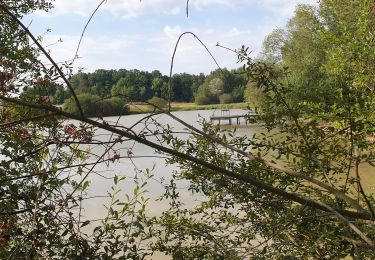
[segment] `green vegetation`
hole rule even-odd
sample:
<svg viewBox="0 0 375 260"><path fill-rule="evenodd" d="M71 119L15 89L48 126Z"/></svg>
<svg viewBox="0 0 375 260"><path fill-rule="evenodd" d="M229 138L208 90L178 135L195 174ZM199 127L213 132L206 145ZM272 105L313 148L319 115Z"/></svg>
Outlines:
<svg viewBox="0 0 375 260"><path fill-rule="evenodd" d="M177 259L338 259L349 257L356 259L372 259L375 251L375 195L363 189L362 166L370 167L372 174L375 164L375 69L375 3L371 0L321 0L318 7L300 5L284 29L279 29L266 38L262 54L254 61L245 46L236 51L244 69L238 73L217 70L207 76L180 74L173 77L172 100L178 102L196 100L196 105L221 102L220 107L233 105L225 103L243 101L244 97L257 107L258 114L256 120L265 127L250 137L237 135L236 130L226 131L203 121L199 130L166 113L185 127L183 136L172 127L146 117L137 122L107 122L105 118L92 120L87 116L99 116L114 112L126 113L126 105L147 100L165 107L168 95L167 78L158 72L99 70L94 73L80 73L66 77L58 66L46 67L45 59L39 56L42 48L18 19L37 10L50 10L49 2L32 0L22 1L4 0L0 5L0 98L3 102L0 129L0 259L144 259L157 250ZM158 179L165 189L161 199L170 205L160 216L151 217L146 213L149 202L147 195L148 182L158 177L149 169L135 169L134 176L126 177L130 169L122 169L111 177L112 163L144 156L131 149L136 141L159 152L175 169L168 180ZM113 180L113 187L108 192L108 213L101 219L91 219L82 209L92 197L88 192L90 175L97 175ZM199 198L193 205L184 204L180 184L192 194L198 194ZM64 112L51 103L64 101Z"/></svg>
<svg viewBox="0 0 375 260"><path fill-rule="evenodd" d="M191 135L189 139L166 135L164 140L176 150L241 175L237 177L216 175L218 169L203 167L175 155L171 161L181 166L173 182L169 185L165 196L173 199L172 208L164 213L159 223L164 227L164 232L159 237L158 248L171 254L176 259L206 258L211 259L341 259L349 256L353 259L370 259L374 254L375 229L373 225L375 202L373 191L364 190L361 167L369 166L373 169L375 158L373 137L374 133L375 91L374 87L375 41L375 7L373 1L351 0L322 0L318 7L300 5L285 29L278 29L265 39L263 53L255 60L249 58L248 51L245 47L238 51L239 60L245 63L244 68L249 79L245 93L248 102L258 107L258 121L265 124L265 132L257 133L249 140L203 123L203 130L210 136ZM179 179L188 179L191 183L188 189L205 194L207 200L190 210L185 210L181 203L176 187ZM269 190L265 191L255 184L255 180L261 181L297 196L314 200L318 205L312 206L310 201L299 202L282 199ZM215 81L213 87L208 84L201 89L203 103L208 98L215 98L222 93L222 82ZM351 207L356 213L367 212L371 222L362 221L345 214ZM219 152L216 145L221 144L223 148Z"/></svg>
<svg viewBox="0 0 375 260"><path fill-rule="evenodd" d="M168 107L168 101L164 99L156 97L154 97L149 100L148 101L149 104L151 104L150 108L155 109L155 106L162 109L167 109Z"/></svg>
<svg viewBox="0 0 375 260"><path fill-rule="evenodd" d="M146 108L140 103L152 100L162 105L162 100L168 100L169 96L168 91L168 87L169 77L162 75L159 71L147 72L136 70L105 70L101 69L91 73L85 73L81 72L71 76L70 81L73 88L83 102L83 107L88 116L103 116L122 115L128 112L126 103L129 103L130 113L140 113L153 111L153 109ZM193 102L197 103L196 109L206 109L200 105L219 104L240 103L244 101L244 93L247 80L245 75L238 70L229 71L225 69L212 71L208 76L202 74L198 75L191 75L186 73L174 75L173 78L171 102L182 103ZM24 97L33 97L37 96L48 97L53 104L61 105L65 111L77 114L78 112L77 108L69 90L60 85L43 86L37 85L38 86L24 88L21 94ZM183 105L179 105L175 110L181 110L190 109ZM99 104L98 99L104 99L105 106ZM124 102L120 106L120 101L113 98L119 98ZM134 101L138 105L131 105ZM239 105L241 108L245 105Z"/></svg>
<svg viewBox="0 0 375 260"><path fill-rule="evenodd" d="M172 103L171 104L171 110L174 111L179 111L200 110L225 109L247 109L249 105L246 103L237 103L221 104L199 105L195 103L180 103L174 102ZM129 113L134 114L145 113L149 113L155 111L154 107L144 103L132 103L128 104L129 109ZM167 107L167 105L164 106Z"/></svg>
<svg viewBox="0 0 375 260"><path fill-rule="evenodd" d="M207 76L203 84L199 86L195 95L195 102L199 105L215 104L219 103L224 104L236 102L244 102L244 87L247 83L247 79L245 75L239 70L230 72L225 69L222 70L218 70L211 72L211 74Z"/></svg>
<svg viewBox="0 0 375 260"><path fill-rule="evenodd" d="M86 73L80 72L70 77L70 82L73 88L78 95L89 93L94 96L101 98L118 97L127 102L145 102L154 97L166 100L169 98L169 91L168 87L169 77L162 75L159 71L147 72L136 70L105 70L101 69L91 73ZM238 71L229 71L225 69L213 71L207 76L202 74L198 75L192 75L185 73L173 75L172 93L171 102L195 102L200 105L211 104L240 102L244 102L244 87L247 81L245 76ZM53 104L62 104L66 102L74 104L68 100L72 97L70 91L62 86L58 85L52 85L47 88L40 87L26 87L23 91L22 95L26 97L35 96L49 96Z"/></svg>
<svg viewBox="0 0 375 260"><path fill-rule="evenodd" d="M342 94L346 95L350 88L368 88L374 80L374 74L369 71L374 54L373 49L372 23L370 1L345 1L345 5L339 1L330 0L322 2L318 8L307 5L299 5L294 16L288 23L285 29L277 29L265 39L262 59L270 63L276 63L278 67L287 68L288 73L284 83L290 87L289 99L298 105L303 104L324 104L321 108L328 111Z"/></svg>
<svg viewBox="0 0 375 260"><path fill-rule="evenodd" d="M89 117L100 117L107 116L122 115L127 114L128 110L128 106L126 104L122 99L117 97L113 97L108 99L104 99L92 94L84 93L86 94L81 94L77 95L79 101L85 115ZM67 112L75 115L79 115L78 109L73 98L69 98L71 99L66 100L63 106L63 110Z"/></svg>

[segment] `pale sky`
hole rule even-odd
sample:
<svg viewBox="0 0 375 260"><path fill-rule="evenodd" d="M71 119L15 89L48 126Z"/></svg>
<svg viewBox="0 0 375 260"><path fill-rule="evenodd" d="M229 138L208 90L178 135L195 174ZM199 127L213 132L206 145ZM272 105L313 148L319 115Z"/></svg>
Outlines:
<svg viewBox="0 0 375 260"><path fill-rule="evenodd" d="M288 19L292 17L296 5L304 3L315 4L318 0L190 0L188 18L185 13L186 0L107 0L95 16L88 27L82 42L79 54L80 58L74 62L74 69L83 68L85 72L91 72L97 69L135 69L151 71L158 70L165 74L169 73L170 61L174 47L179 35L186 31L192 31L203 41L213 54L221 67L234 68L239 67L235 54L215 46L217 42L232 49L236 49L244 45L249 47L255 56L259 51L263 40L273 29L284 26ZM43 44L49 48L53 57L59 62L72 59L84 26L92 12L101 1L97 0L55 0L55 8L49 13L38 12L23 19L31 31L37 35L44 35ZM177 51L174 69L175 73L187 72L196 74L201 72L207 73L218 68L203 47L191 36L186 36L182 40ZM46 34L47 29L52 30Z"/></svg>

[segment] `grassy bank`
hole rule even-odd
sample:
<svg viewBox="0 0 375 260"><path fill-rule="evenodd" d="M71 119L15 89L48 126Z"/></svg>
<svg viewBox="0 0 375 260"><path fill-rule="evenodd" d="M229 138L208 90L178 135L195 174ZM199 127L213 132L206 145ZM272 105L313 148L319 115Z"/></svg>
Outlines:
<svg viewBox="0 0 375 260"><path fill-rule="evenodd" d="M241 103L221 104L199 105L198 105L194 103L171 103L171 107L172 111L178 111L199 110L221 109L245 109L249 106L248 105L247 103ZM132 104L129 104L129 108L131 109L128 111L132 114L153 112L154 108L149 105L142 103L136 103Z"/></svg>

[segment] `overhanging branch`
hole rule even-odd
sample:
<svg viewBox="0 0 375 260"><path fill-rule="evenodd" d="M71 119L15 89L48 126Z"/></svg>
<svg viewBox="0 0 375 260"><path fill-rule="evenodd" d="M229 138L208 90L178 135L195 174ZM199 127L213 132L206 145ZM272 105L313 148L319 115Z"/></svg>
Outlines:
<svg viewBox="0 0 375 260"><path fill-rule="evenodd" d="M46 110L56 113L69 119L74 119L108 131L133 140L157 150L180 158L205 167L217 173L249 184L253 186L292 201L327 212L333 212L328 209L326 205L320 202L311 199L302 195L279 189L258 180L251 176L247 176L236 173L213 164L189 155L147 140L141 137L100 122L87 118L82 118L79 116L68 113L50 105L36 104L23 101L15 98L11 98L0 95L0 99L4 100L4 101L19 105L32 108ZM342 215L349 218L369 220L373 220L371 214L367 212L355 212L347 210L333 209Z"/></svg>

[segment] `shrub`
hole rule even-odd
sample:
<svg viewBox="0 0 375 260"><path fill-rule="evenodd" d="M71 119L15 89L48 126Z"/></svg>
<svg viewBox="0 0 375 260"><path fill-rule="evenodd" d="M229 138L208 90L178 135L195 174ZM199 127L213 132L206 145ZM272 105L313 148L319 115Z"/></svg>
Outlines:
<svg viewBox="0 0 375 260"><path fill-rule="evenodd" d="M205 83L200 86L199 87L196 94L195 98L195 102L199 105L214 104L220 103L217 97L212 94L210 90L210 86Z"/></svg>
<svg viewBox="0 0 375 260"><path fill-rule="evenodd" d="M117 97L115 97L108 99L102 99L98 96L86 93L77 96L80 103L85 116L94 117L103 116L107 116L122 115L127 113L128 108L123 100ZM78 115L79 113L78 109L75 102L73 98L69 98L71 99L66 100L63 106L63 110L70 113Z"/></svg>
<svg viewBox="0 0 375 260"><path fill-rule="evenodd" d="M128 113L129 109L129 108L126 104L121 98L117 97L113 97L109 99L105 99L98 102L99 110L99 115L102 116L108 116L123 115Z"/></svg>
<svg viewBox="0 0 375 260"><path fill-rule="evenodd" d="M220 104L226 104L233 103L233 97L231 93L225 93L219 96Z"/></svg>
<svg viewBox="0 0 375 260"><path fill-rule="evenodd" d="M86 93L78 95L77 96L84 114L87 116L98 116L99 111L99 107L97 103L99 101L100 97ZM66 100L63 105L63 110L70 113L78 115L79 111L77 106L72 96L71 98Z"/></svg>
<svg viewBox="0 0 375 260"><path fill-rule="evenodd" d="M163 109L168 107L168 101L164 99L154 96L155 97L153 97L147 101L149 102L149 103L154 105L160 108L164 108Z"/></svg>
<svg viewBox="0 0 375 260"><path fill-rule="evenodd" d="M255 82L249 81L247 85L246 84L245 95L245 99L251 106L261 108L266 99L265 93L261 89L257 87Z"/></svg>

